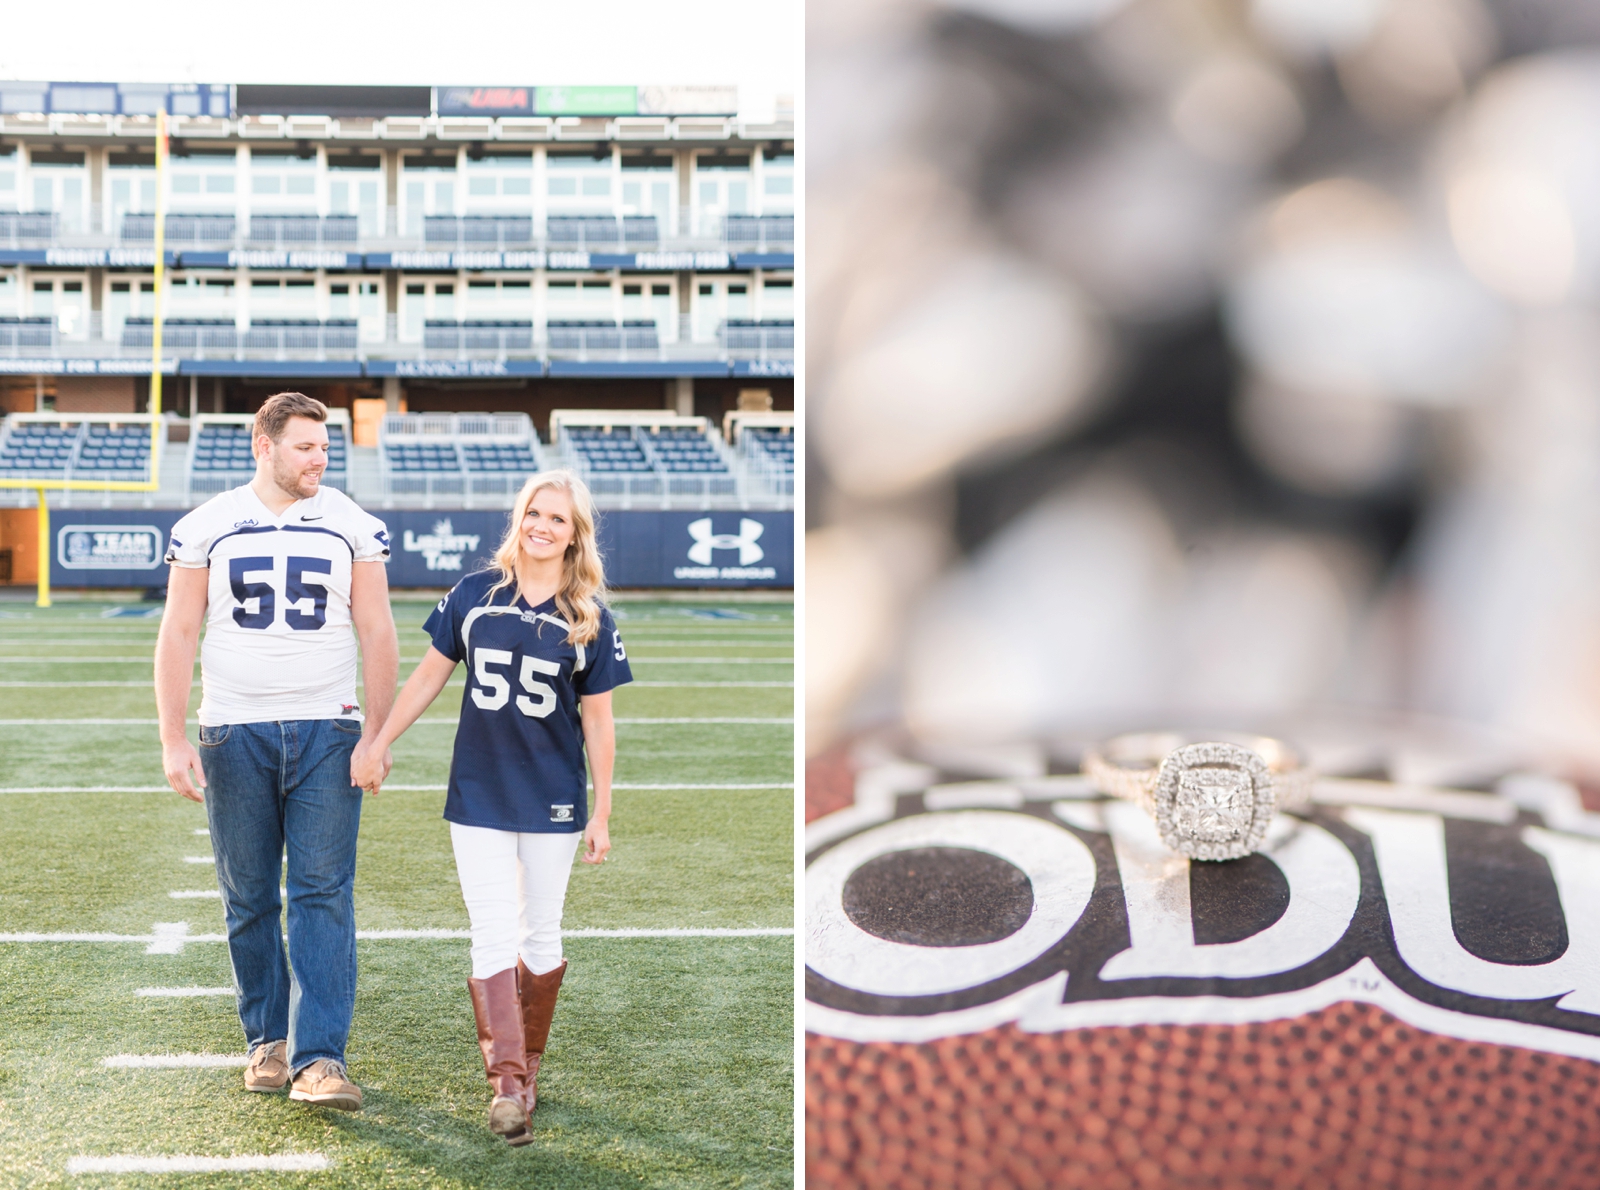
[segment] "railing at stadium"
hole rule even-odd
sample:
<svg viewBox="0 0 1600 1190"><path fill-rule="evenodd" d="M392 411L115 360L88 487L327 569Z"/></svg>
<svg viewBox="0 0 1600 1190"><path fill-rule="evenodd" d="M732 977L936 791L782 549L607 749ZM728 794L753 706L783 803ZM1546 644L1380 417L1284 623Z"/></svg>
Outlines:
<svg viewBox="0 0 1600 1190"><path fill-rule="evenodd" d="M55 320L49 317L0 317L0 355L20 356L54 348L57 342L57 330Z"/></svg>
<svg viewBox="0 0 1600 1190"><path fill-rule="evenodd" d="M550 320L546 325L546 346L551 357L572 358L582 361L592 357L617 360L662 358L660 340L656 323L651 320L627 320L621 323L602 320Z"/></svg>
<svg viewBox="0 0 1600 1190"><path fill-rule="evenodd" d="M573 216L551 215L546 218L546 243L553 250L567 249L609 251L644 250L655 246L661 241L655 216L627 216L591 215Z"/></svg>
<svg viewBox="0 0 1600 1190"><path fill-rule="evenodd" d="M425 356L488 357L503 358L511 353L532 354L534 347L533 322L517 320L469 320L463 321L425 320L423 347Z"/></svg>
<svg viewBox="0 0 1600 1190"><path fill-rule="evenodd" d="M167 214L164 235L167 249L187 247L203 244L232 247L235 243L237 232L237 219L233 213L206 213L202 214ZM122 217L119 235L120 241L132 243L150 243L154 241L155 225L155 214L126 213Z"/></svg>
<svg viewBox="0 0 1600 1190"><path fill-rule="evenodd" d="M326 247L343 248L355 245L358 241L358 218L352 215L317 216L313 215L253 215L249 221L245 246L252 249L282 249L287 250Z"/></svg>
<svg viewBox="0 0 1600 1190"><path fill-rule="evenodd" d="M447 249L483 251L530 248L535 242L533 217L528 215L461 216L425 216L423 223L423 241L426 248L434 250Z"/></svg>
<svg viewBox="0 0 1600 1190"><path fill-rule="evenodd" d="M794 326L792 320L763 320L727 319L722 326L720 336L724 349L731 359L792 359L794 348Z"/></svg>
<svg viewBox="0 0 1600 1190"><path fill-rule="evenodd" d="M163 347L193 353L194 358L326 358L331 353L338 355L354 353L358 346L359 332L356 320L289 320L259 319L241 332L232 319L179 319L163 320ZM148 349L152 346L153 324L149 318L129 318L123 322L120 343L126 349Z"/></svg>
<svg viewBox="0 0 1600 1190"><path fill-rule="evenodd" d="M56 215L47 213L0 213L0 247L18 248L24 246L46 245L54 242L58 234L58 220Z"/></svg>
<svg viewBox="0 0 1600 1190"><path fill-rule="evenodd" d="M741 215L731 214L723 217L722 239L732 249L759 252L792 252L794 244L794 215Z"/></svg>

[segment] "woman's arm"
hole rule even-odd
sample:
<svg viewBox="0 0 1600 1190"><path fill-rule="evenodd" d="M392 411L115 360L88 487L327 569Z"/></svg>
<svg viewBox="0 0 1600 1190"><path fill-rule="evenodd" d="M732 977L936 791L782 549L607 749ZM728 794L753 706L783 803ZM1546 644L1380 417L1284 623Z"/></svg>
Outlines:
<svg viewBox="0 0 1600 1190"><path fill-rule="evenodd" d="M611 789L615 755L615 735L611 691L598 694L580 696L580 711L589 767L595 794L594 807L585 830L585 849L582 859L591 864L601 863L610 849L608 822L611 809Z"/></svg>
<svg viewBox="0 0 1600 1190"><path fill-rule="evenodd" d="M423 659L407 680L386 720L359 761L352 759L352 782L376 795L385 776L383 758L390 747L416 720L444 688L457 663L446 657L430 645Z"/></svg>

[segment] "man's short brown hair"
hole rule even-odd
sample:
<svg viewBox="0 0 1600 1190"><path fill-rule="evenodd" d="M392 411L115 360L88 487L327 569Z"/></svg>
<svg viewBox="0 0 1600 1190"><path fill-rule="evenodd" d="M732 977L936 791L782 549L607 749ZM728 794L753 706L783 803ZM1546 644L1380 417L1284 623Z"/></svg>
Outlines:
<svg viewBox="0 0 1600 1190"><path fill-rule="evenodd" d="M287 422L291 417L302 417L319 422L326 422L328 410L322 402L297 392L284 392L268 397L256 414L253 428L252 441L265 434L276 446L284 435Z"/></svg>

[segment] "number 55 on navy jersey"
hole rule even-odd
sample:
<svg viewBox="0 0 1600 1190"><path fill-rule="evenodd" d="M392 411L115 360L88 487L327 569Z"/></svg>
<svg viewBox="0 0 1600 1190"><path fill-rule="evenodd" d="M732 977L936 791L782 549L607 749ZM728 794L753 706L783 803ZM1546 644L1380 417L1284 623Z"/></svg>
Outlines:
<svg viewBox="0 0 1600 1190"><path fill-rule="evenodd" d="M467 689L463 697L444 818L465 825L520 832L582 831L587 818L587 779L579 697L603 693L633 679L612 613L602 607L600 630L594 641L579 646L567 642L569 628L552 599L532 608L508 589L496 592L491 603L487 593L498 579L494 573L477 573L462 579L423 625L438 653L467 666Z"/></svg>

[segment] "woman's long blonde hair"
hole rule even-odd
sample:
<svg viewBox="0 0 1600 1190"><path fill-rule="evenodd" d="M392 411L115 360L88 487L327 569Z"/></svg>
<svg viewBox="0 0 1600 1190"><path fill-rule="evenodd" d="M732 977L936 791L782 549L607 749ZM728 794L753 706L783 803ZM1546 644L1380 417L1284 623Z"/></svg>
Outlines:
<svg viewBox="0 0 1600 1190"><path fill-rule="evenodd" d="M567 642L587 645L599 635L601 604L604 594L604 572L596 538L594 506L591 493L582 480L570 471L562 469L538 473L529 478L515 499L507 532L485 569L498 571L500 578L488 591L488 602L499 591L517 584L517 564L520 557L520 526L535 495L548 487L566 492L571 505L574 536L563 557L563 581L554 598L559 611L570 626Z"/></svg>

